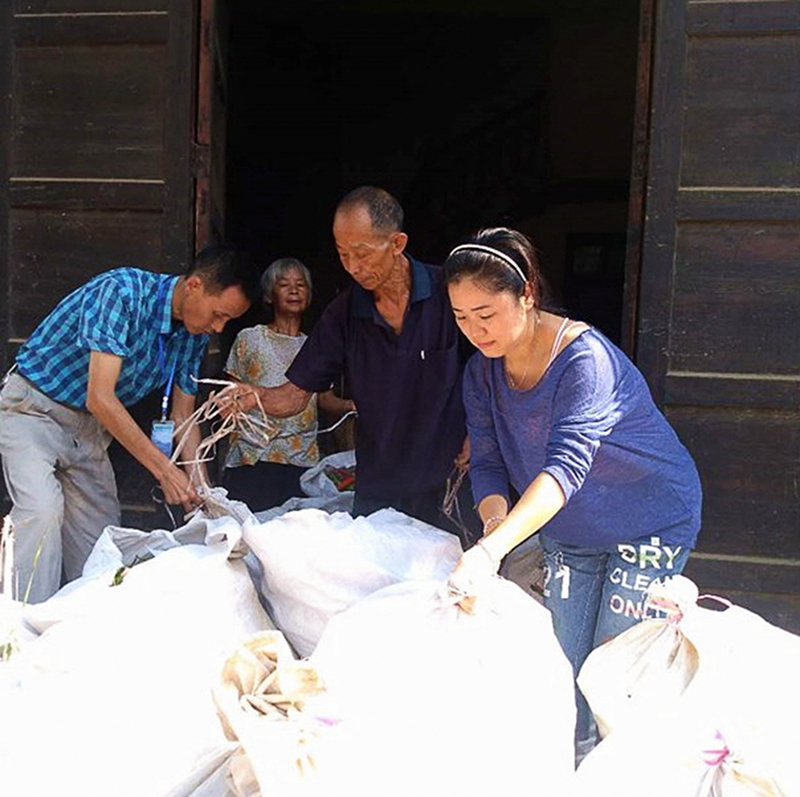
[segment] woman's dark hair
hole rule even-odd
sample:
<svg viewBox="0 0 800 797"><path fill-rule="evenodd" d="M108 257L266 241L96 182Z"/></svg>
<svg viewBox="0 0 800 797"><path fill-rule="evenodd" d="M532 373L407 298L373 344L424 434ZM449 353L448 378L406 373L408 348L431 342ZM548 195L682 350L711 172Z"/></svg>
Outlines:
<svg viewBox="0 0 800 797"><path fill-rule="evenodd" d="M537 253L531 241L520 232L504 227L482 229L462 245L455 247L444 263L445 279L447 284L456 283L466 278L473 279L486 290L495 293L507 291L518 297L524 294L526 283L530 283L535 306L541 307L543 285Z"/></svg>

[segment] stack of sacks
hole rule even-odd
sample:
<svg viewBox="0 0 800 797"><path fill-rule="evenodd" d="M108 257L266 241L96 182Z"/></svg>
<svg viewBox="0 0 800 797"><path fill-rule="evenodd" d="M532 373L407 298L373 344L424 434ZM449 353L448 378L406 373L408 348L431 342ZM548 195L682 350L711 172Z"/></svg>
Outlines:
<svg viewBox="0 0 800 797"><path fill-rule="evenodd" d="M273 626L261 606L241 556L241 525L231 518L209 520L200 516L175 533L106 528L81 577L45 602L23 608L24 622L41 633L6 664L0 664L0 794L16 797L105 797L186 796L224 764L235 747L223 736L210 691L228 652L244 637Z"/></svg>
<svg viewBox="0 0 800 797"><path fill-rule="evenodd" d="M579 673L578 683L593 710L604 739L581 764L576 777L579 797L602 797L628 789L655 797L779 797L800 794L800 733L796 719L800 700L800 638L772 625L746 609L728 604L723 612L697 606L697 589L690 580L680 575L651 589L649 601L668 610L668 619L648 619L592 652Z"/></svg>
<svg viewBox="0 0 800 797"><path fill-rule="evenodd" d="M462 549L457 537L391 509L382 510L367 517L352 518L348 513L329 514L317 509L306 509L288 513L263 524L249 522L244 524L244 539L259 561L262 572L261 591L268 603L274 622L301 657L312 653L330 618L377 590L402 581L445 580L459 559Z"/></svg>
<svg viewBox="0 0 800 797"><path fill-rule="evenodd" d="M231 768L239 797L278 794L284 797L407 797L412 794L460 797L464 795L570 795L573 778L574 689L571 670L552 631L549 613L512 583L496 577L481 586L474 615L466 614L441 593L441 583L430 582L403 583L380 589L330 620L314 653L300 671L273 638L257 638L230 658L216 696L229 734L241 742L248 761L234 760ZM270 703L261 717L253 710L264 697L289 705L287 717L276 717ZM277 688L272 664L275 660L281 688Z"/></svg>

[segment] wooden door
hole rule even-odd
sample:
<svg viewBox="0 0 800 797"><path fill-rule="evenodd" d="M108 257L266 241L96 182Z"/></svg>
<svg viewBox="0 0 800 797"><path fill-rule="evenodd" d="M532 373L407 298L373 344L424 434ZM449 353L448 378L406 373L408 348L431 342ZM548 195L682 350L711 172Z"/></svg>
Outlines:
<svg viewBox="0 0 800 797"><path fill-rule="evenodd" d="M228 32L229 28L227 6L224 0L199 0L199 29L197 63L197 97L193 148L195 185L194 202L194 239L196 251L225 239L226 187L227 65ZM224 366L225 353L219 336L215 334L210 339L204 364L203 376L220 377ZM219 475L212 464L209 472L212 478Z"/></svg>
<svg viewBox="0 0 800 797"><path fill-rule="evenodd" d="M638 315L637 361L665 412L696 459L704 487L703 529L689 570L706 588L800 594L800 156L800 4L794 0L715 2L668 0L656 2L649 145Z"/></svg>
<svg viewBox="0 0 800 797"><path fill-rule="evenodd" d="M194 250L193 141L197 0L5 0L0 5L0 133L2 147L0 211L0 314L3 340L2 355L5 366L36 325L64 295L99 272L125 263L165 272L181 272ZM122 501L130 506L150 506L148 475L120 449L114 454ZM150 407L133 412L143 424L150 416Z"/></svg>

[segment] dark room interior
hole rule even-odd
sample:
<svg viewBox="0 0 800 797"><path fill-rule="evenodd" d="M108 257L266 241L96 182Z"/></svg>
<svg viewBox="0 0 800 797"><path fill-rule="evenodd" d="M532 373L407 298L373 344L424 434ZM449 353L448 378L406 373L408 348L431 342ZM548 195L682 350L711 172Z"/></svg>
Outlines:
<svg viewBox="0 0 800 797"><path fill-rule="evenodd" d="M332 246L330 224L337 199L359 184L377 184L393 192L404 206L410 253L429 262L440 262L461 237L483 226L506 225L526 231L538 246L554 304L601 327L611 338L619 341L638 38L638 3L634 0L595 2L556 0L477 2L294 3L290 6L229 2L230 32L227 44L227 158L226 235L248 249L263 268L276 257L297 256L313 271L316 297L308 321L347 283ZM256 321L252 312L241 325Z"/></svg>

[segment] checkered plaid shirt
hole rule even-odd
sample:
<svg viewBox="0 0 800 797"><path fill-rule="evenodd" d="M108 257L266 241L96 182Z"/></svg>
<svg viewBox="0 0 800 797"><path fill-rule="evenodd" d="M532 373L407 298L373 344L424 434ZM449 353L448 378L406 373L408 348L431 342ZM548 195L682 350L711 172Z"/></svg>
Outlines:
<svg viewBox="0 0 800 797"><path fill-rule="evenodd" d="M116 395L124 405L130 406L167 382L172 363L176 361L175 382L185 393L195 395L197 388L190 375L197 376L208 339L208 335L191 335L182 324L171 317L171 301L177 277L152 273L141 269L125 267L102 273L64 298L39 325L17 354L17 371L52 399L79 409L85 409L90 351L111 353L122 358L122 367L116 386ZM162 340L163 360L159 355L159 336Z"/></svg>

